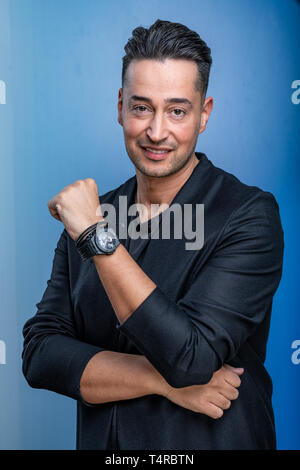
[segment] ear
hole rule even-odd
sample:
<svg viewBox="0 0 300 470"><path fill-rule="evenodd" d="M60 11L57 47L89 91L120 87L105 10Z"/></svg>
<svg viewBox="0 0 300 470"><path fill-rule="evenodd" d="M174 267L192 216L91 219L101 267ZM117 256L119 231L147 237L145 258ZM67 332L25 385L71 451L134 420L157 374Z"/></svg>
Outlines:
<svg viewBox="0 0 300 470"><path fill-rule="evenodd" d="M211 97L209 97L205 99L202 109L201 116L201 123L199 131L199 134L203 132L206 128L207 123L211 113L213 106L213 98Z"/></svg>
<svg viewBox="0 0 300 470"><path fill-rule="evenodd" d="M117 108L118 106L118 121L121 126L123 126L122 113L123 99L122 88L120 88L118 94L118 103Z"/></svg>

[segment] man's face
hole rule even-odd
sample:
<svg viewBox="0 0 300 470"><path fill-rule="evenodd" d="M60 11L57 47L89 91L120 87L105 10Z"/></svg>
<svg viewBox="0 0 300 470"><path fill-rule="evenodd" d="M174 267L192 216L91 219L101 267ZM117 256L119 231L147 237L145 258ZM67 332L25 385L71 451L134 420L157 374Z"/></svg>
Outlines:
<svg viewBox="0 0 300 470"><path fill-rule="evenodd" d="M123 127L126 150L133 164L144 175L155 177L164 177L177 172L186 165L189 159L193 156L199 133L203 132L209 114L203 112L201 122L201 96L195 85L198 75L198 70L195 61L167 59L162 63L156 60L144 59L146 60L133 60L127 69L125 86L119 91L118 112L119 110L118 121Z"/></svg>

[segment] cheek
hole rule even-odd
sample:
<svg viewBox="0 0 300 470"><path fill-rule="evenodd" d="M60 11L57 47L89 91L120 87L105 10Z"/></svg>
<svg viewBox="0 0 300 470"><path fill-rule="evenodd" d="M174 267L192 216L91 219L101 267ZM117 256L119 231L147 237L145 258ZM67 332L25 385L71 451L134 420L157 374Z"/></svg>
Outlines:
<svg viewBox="0 0 300 470"><path fill-rule="evenodd" d="M144 131L145 127L145 122L137 120L138 119L125 118L123 125L124 133L126 138L132 138L137 136L142 132Z"/></svg>
<svg viewBox="0 0 300 470"><path fill-rule="evenodd" d="M195 126L191 126L190 124L183 125L183 124L179 126L178 126L176 130L174 132L175 137L176 135L177 140L183 144L190 144L198 135L198 130Z"/></svg>

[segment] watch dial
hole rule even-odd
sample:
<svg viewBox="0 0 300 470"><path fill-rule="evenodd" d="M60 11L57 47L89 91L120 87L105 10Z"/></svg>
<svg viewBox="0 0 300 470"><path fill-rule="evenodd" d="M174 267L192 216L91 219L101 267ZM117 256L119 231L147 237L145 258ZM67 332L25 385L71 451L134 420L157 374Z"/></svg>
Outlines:
<svg viewBox="0 0 300 470"><path fill-rule="evenodd" d="M108 229L106 232L103 228L97 231L96 229L97 234L97 238L96 236L98 247L105 252L110 252L114 250L114 249L117 245L117 241L116 236L112 230L113 229Z"/></svg>

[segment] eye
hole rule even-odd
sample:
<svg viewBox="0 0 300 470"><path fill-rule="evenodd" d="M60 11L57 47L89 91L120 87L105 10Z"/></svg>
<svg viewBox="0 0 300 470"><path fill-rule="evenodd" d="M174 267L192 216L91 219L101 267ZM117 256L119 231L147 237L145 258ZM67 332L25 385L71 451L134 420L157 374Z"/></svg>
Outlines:
<svg viewBox="0 0 300 470"><path fill-rule="evenodd" d="M147 110L146 106L142 105L137 105L139 106L136 106L132 109L136 112L140 114L142 114L146 112Z"/></svg>
<svg viewBox="0 0 300 470"><path fill-rule="evenodd" d="M172 115L177 118L181 118L184 117L185 113L186 115L185 111L181 110L183 109L175 108L177 109L174 109L170 112L175 114Z"/></svg>

